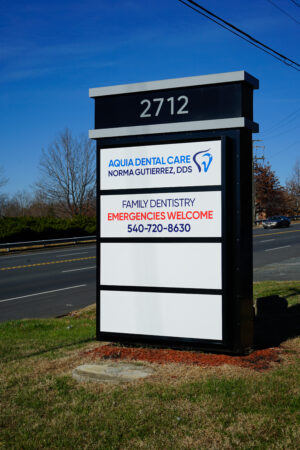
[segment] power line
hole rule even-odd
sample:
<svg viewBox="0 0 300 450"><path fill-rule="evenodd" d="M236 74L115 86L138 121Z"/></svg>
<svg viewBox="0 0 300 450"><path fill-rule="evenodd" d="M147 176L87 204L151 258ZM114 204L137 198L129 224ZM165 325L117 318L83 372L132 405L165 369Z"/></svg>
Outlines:
<svg viewBox="0 0 300 450"><path fill-rule="evenodd" d="M263 133L263 138L266 139L264 138L270 139L274 139L279 137L283 135L284 134L288 133L300 127L300 124L297 125L292 127L293 128L286 129L282 131L280 130L279 134L275 132L275 134L271 133L273 134L270 135L266 137Z"/></svg>
<svg viewBox="0 0 300 450"><path fill-rule="evenodd" d="M184 4L188 7L192 9L196 12L206 17L213 22L217 24L223 28L229 31L233 34L244 40L252 45L268 54L282 62L298 71L300 71L299 69L288 63L284 60L281 58L277 57L277 56L261 47L250 40L246 38L235 32L228 27L224 26L223 24L218 22L212 18L198 10L184 1L183 0L179 0L180 2ZM295 63L298 65L300 64Z"/></svg>
<svg viewBox="0 0 300 450"><path fill-rule="evenodd" d="M300 4L298 3L294 0L289 0L297 6L300 7Z"/></svg>
<svg viewBox="0 0 300 450"><path fill-rule="evenodd" d="M298 71L300 71L300 64L294 61L273 49L259 41L247 33L238 28L201 6L197 3L191 0L177 0L191 9L205 17L225 29L254 46L265 52L287 65L293 68ZM205 13L201 12L205 10ZM195 5L196 7L191 6Z"/></svg>
<svg viewBox="0 0 300 450"><path fill-rule="evenodd" d="M276 4L271 0L267 0L267 1L280 11L291 19L295 22L300 25L300 22L297 20L283 9Z"/></svg>
<svg viewBox="0 0 300 450"><path fill-rule="evenodd" d="M274 133L274 129L276 129L276 133L277 132L279 128L285 127L288 125L298 117L300 112L300 108L297 108L297 109L282 119L276 122L268 128L263 132L262 133L264 136L270 134Z"/></svg>
<svg viewBox="0 0 300 450"><path fill-rule="evenodd" d="M288 150L299 143L300 143L300 140L298 140L291 144L287 147L284 150L285 155L287 151ZM273 155L272 156L272 160L279 156L279 155L283 153L283 150L281 149Z"/></svg>
<svg viewBox="0 0 300 450"><path fill-rule="evenodd" d="M300 64L294 61L273 49L259 41L249 34L243 31L237 27L221 18L203 7L194 1L192 0L185 0L194 5L198 8L204 11L226 25L235 30L239 33L243 35L265 48L276 54L282 58L300 67ZM197 13L198 11L201 15L201 12L197 10ZM180 1L183 3L183 1L179 0ZM188 6L186 3L185 4Z"/></svg>

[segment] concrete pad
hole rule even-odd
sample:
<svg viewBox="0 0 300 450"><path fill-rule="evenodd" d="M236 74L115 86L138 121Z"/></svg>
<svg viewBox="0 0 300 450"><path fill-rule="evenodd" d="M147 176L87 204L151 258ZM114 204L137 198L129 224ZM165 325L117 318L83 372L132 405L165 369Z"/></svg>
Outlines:
<svg viewBox="0 0 300 450"><path fill-rule="evenodd" d="M145 366L132 363L119 363L113 362L115 363L90 364L86 364L79 366L73 370L72 375L74 379L81 382L85 382L89 381L101 383L117 384L135 381L139 379L144 378L152 374L153 370L150 368Z"/></svg>

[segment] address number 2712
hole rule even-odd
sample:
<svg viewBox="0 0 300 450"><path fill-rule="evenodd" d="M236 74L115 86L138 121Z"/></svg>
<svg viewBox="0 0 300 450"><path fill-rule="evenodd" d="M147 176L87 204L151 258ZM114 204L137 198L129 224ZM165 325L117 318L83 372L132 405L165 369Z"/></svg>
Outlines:
<svg viewBox="0 0 300 450"><path fill-rule="evenodd" d="M141 100L140 104L144 106L144 109L140 115L141 118L145 118L154 116L156 117L160 115L162 108L165 112L167 107L170 115L175 115L188 114L189 112L187 108L189 100L187 96L183 95L176 98L172 97L166 98L168 99L162 98L155 98L151 100L147 99Z"/></svg>

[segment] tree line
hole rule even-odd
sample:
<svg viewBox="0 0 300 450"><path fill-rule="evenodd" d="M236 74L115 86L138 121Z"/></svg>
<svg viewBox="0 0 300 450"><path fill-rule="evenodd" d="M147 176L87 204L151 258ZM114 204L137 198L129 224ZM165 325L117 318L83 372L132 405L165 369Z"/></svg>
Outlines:
<svg viewBox="0 0 300 450"><path fill-rule="evenodd" d="M280 215L295 216L300 214L300 160L296 161L291 175L286 182L286 187L281 186L278 178L275 173L271 168L270 164L261 164L254 160L253 163L254 190L253 194L255 203L255 219L269 217L275 215Z"/></svg>

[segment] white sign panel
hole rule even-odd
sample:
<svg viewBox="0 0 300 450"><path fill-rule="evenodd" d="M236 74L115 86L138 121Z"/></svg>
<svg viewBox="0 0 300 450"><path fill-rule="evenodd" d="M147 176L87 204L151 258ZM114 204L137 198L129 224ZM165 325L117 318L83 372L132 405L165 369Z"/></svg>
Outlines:
<svg viewBox="0 0 300 450"><path fill-rule="evenodd" d="M221 140L215 141L177 143L129 147L111 148L101 149L100 154L100 186L102 190L129 189L167 187L194 186L204 186L221 185Z"/></svg>
<svg viewBox="0 0 300 450"><path fill-rule="evenodd" d="M171 242L157 243L150 242L146 243L101 243L100 247L101 261L100 259L101 284L105 285L126 286L183 288L206 289L222 289L222 277L221 262L222 256L221 243L191 243L182 241L180 244Z"/></svg>
<svg viewBox="0 0 300 450"><path fill-rule="evenodd" d="M104 332L122 333L145 335L177 337L201 339L207 339L222 340L222 296L218 295L180 294L141 292L132 292L102 291L101 298L100 330Z"/></svg>
<svg viewBox="0 0 300 450"><path fill-rule="evenodd" d="M212 191L210 192L188 192L151 194L105 195L101 196L101 237L174 237L178 238L185 237L221 237L221 191Z"/></svg>

